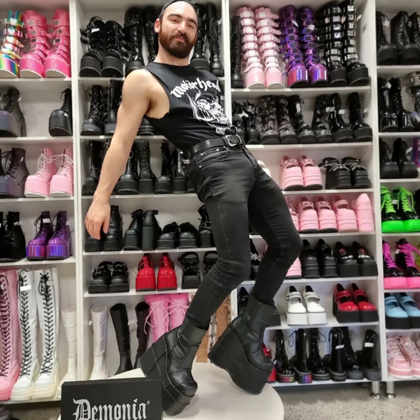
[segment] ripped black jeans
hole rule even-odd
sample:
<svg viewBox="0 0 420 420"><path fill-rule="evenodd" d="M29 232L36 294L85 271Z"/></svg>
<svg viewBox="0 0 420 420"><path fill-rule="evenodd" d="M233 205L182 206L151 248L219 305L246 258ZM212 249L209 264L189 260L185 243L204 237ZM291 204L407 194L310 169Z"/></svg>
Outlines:
<svg viewBox="0 0 420 420"><path fill-rule="evenodd" d="M302 245L300 237L293 224L286 201L278 185L265 173L249 150L243 147L232 148L221 146L205 150L193 156L188 172L189 178L199 198L206 206L211 222L218 255L217 262L203 279L187 312L188 317L195 327L207 328L211 317L230 293L249 277L251 269L250 254L249 225L264 238L268 246L259 268L255 285L252 294L259 301L270 305L274 304L273 299L284 279L289 268L300 253Z"/></svg>

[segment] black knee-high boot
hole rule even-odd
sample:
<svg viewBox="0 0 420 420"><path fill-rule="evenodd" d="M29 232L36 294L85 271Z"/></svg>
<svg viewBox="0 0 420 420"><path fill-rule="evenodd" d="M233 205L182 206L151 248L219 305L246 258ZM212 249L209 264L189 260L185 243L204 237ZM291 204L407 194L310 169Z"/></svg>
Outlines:
<svg viewBox="0 0 420 420"><path fill-rule="evenodd" d="M239 317L233 320L210 352L208 357L212 363L225 370L229 373L233 381L238 387L251 394L260 394L266 383L273 368L273 364L271 360L265 356L262 350L263 337L265 329L269 324L272 315L275 310L275 306L270 306L259 302L250 294L248 304Z"/></svg>

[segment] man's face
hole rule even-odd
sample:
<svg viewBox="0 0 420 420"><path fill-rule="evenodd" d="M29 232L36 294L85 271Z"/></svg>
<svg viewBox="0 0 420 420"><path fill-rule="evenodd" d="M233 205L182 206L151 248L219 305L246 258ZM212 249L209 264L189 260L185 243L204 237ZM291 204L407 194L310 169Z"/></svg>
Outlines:
<svg viewBox="0 0 420 420"><path fill-rule="evenodd" d="M155 29L158 34L160 44L168 53L177 58L184 58L188 57L195 44L197 36L197 16L192 5L181 1L170 5L166 10L165 10L162 21L157 20L155 24Z"/></svg>

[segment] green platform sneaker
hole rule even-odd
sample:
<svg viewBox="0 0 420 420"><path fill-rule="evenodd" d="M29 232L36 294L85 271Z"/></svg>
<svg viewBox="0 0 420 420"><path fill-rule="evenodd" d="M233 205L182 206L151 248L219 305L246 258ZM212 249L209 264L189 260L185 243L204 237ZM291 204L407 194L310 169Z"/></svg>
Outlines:
<svg viewBox="0 0 420 420"><path fill-rule="evenodd" d="M387 187L381 186L381 204L382 226L382 232L387 233L398 233L405 232L404 224L401 217L398 215L393 203L390 191Z"/></svg>
<svg viewBox="0 0 420 420"><path fill-rule="evenodd" d="M397 213L401 218L403 222L405 231L408 232L420 232L420 216L416 212L414 208L414 201L413 194L409 191L401 187L397 187L399 188L394 189L392 194L394 203L397 202Z"/></svg>

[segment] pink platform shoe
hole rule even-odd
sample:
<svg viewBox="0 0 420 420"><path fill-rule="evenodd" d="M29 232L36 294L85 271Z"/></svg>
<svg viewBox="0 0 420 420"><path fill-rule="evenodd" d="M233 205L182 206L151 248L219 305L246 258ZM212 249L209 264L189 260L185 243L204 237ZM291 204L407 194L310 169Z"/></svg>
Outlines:
<svg viewBox="0 0 420 420"><path fill-rule="evenodd" d="M153 342L156 342L161 336L169 331L169 311L168 307L169 303L169 299L167 293L162 295L147 295L145 298L146 303L149 304L150 308L148 317L146 318L146 322L150 325L153 336Z"/></svg>
<svg viewBox="0 0 420 420"><path fill-rule="evenodd" d="M173 293L168 295L169 303L168 309L170 318L170 329L174 329L181 325L184 320L186 312L188 308L188 294L186 293L179 294Z"/></svg>
<svg viewBox="0 0 420 420"><path fill-rule="evenodd" d="M304 186L304 180L302 170L297 160L284 156L283 161L281 167L281 188L286 191L295 190L303 190Z"/></svg>
<svg viewBox="0 0 420 420"><path fill-rule="evenodd" d="M352 201L352 207L356 214L358 230L362 232L374 232L374 219L372 205L368 195L365 193L359 195L357 199Z"/></svg>
<svg viewBox="0 0 420 420"><path fill-rule="evenodd" d="M71 148L65 148L61 156L61 165L56 174L52 177L50 185L50 193L51 197L60 197L73 196L73 156Z"/></svg>
<svg viewBox="0 0 420 420"><path fill-rule="evenodd" d="M400 346L401 351L407 361L409 362L413 372L413 377L420 377L420 352L408 335L404 335L396 338Z"/></svg>
<svg viewBox="0 0 420 420"><path fill-rule="evenodd" d="M408 287L407 279L403 275L402 271L398 268L392 256L389 244L383 240L383 256L384 278L384 290L401 289L407 289Z"/></svg>
<svg viewBox="0 0 420 420"><path fill-rule="evenodd" d="M387 340L387 355L388 373L397 378L405 379L413 377L413 371L409 361L407 361L402 352L398 339L390 336Z"/></svg>
<svg viewBox="0 0 420 420"><path fill-rule="evenodd" d="M50 184L52 177L57 173L56 165L53 158L53 153L51 148L44 148L41 150L41 154L38 159L38 167L37 171L35 175L30 175L27 179L25 185L25 197L50 197Z"/></svg>
<svg viewBox="0 0 420 420"><path fill-rule="evenodd" d="M319 225L320 232L329 233L333 233L338 231L337 220L335 212L331 209L331 204L322 197L317 197L315 201L315 206L318 213Z"/></svg>
<svg viewBox="0 0 420 420"><path fill-rule="evenodd" d="M302 278L302 272L300 258L298 257L289 269L286 275L286 279L297 279Z"/></svg>
<svg viewBox="0 0 420 420"><path fill-rule="evenodd" d="M320 190L323 188L321 172L320 168L315 164L314 160L306 157L307 156L302 156L301 160L300 160L299 164L302 170L304 183L304 189L309 190Z"/></svg>
<svg viewBox="0 0 420 420"><path fill-rule="evenodd" d="M315 233L319 232L319 227L318 214L314 208L314 204L305 197L301 197L298 207L299 223L299 232L304 233Z"/></svg>
<svg viewBox="0 0 420 420"><path fill-rule="evenodd" d="M339 232L350 232L358 230L356 214L355 214L354 210L350 209L349 203L344 199L339 198L341 197L335 197L333 201L333 208L336 214L337 223Z"/></svg>
<svg viewBox="0 0 420 420"><path fill-rule="evenodd" d="M294 225L297 231L299 231L299 220L298 215L295 208L294 207L292 200L289 196L288 198L287 196L286 201L288 205L291 217Z"/></svg>

